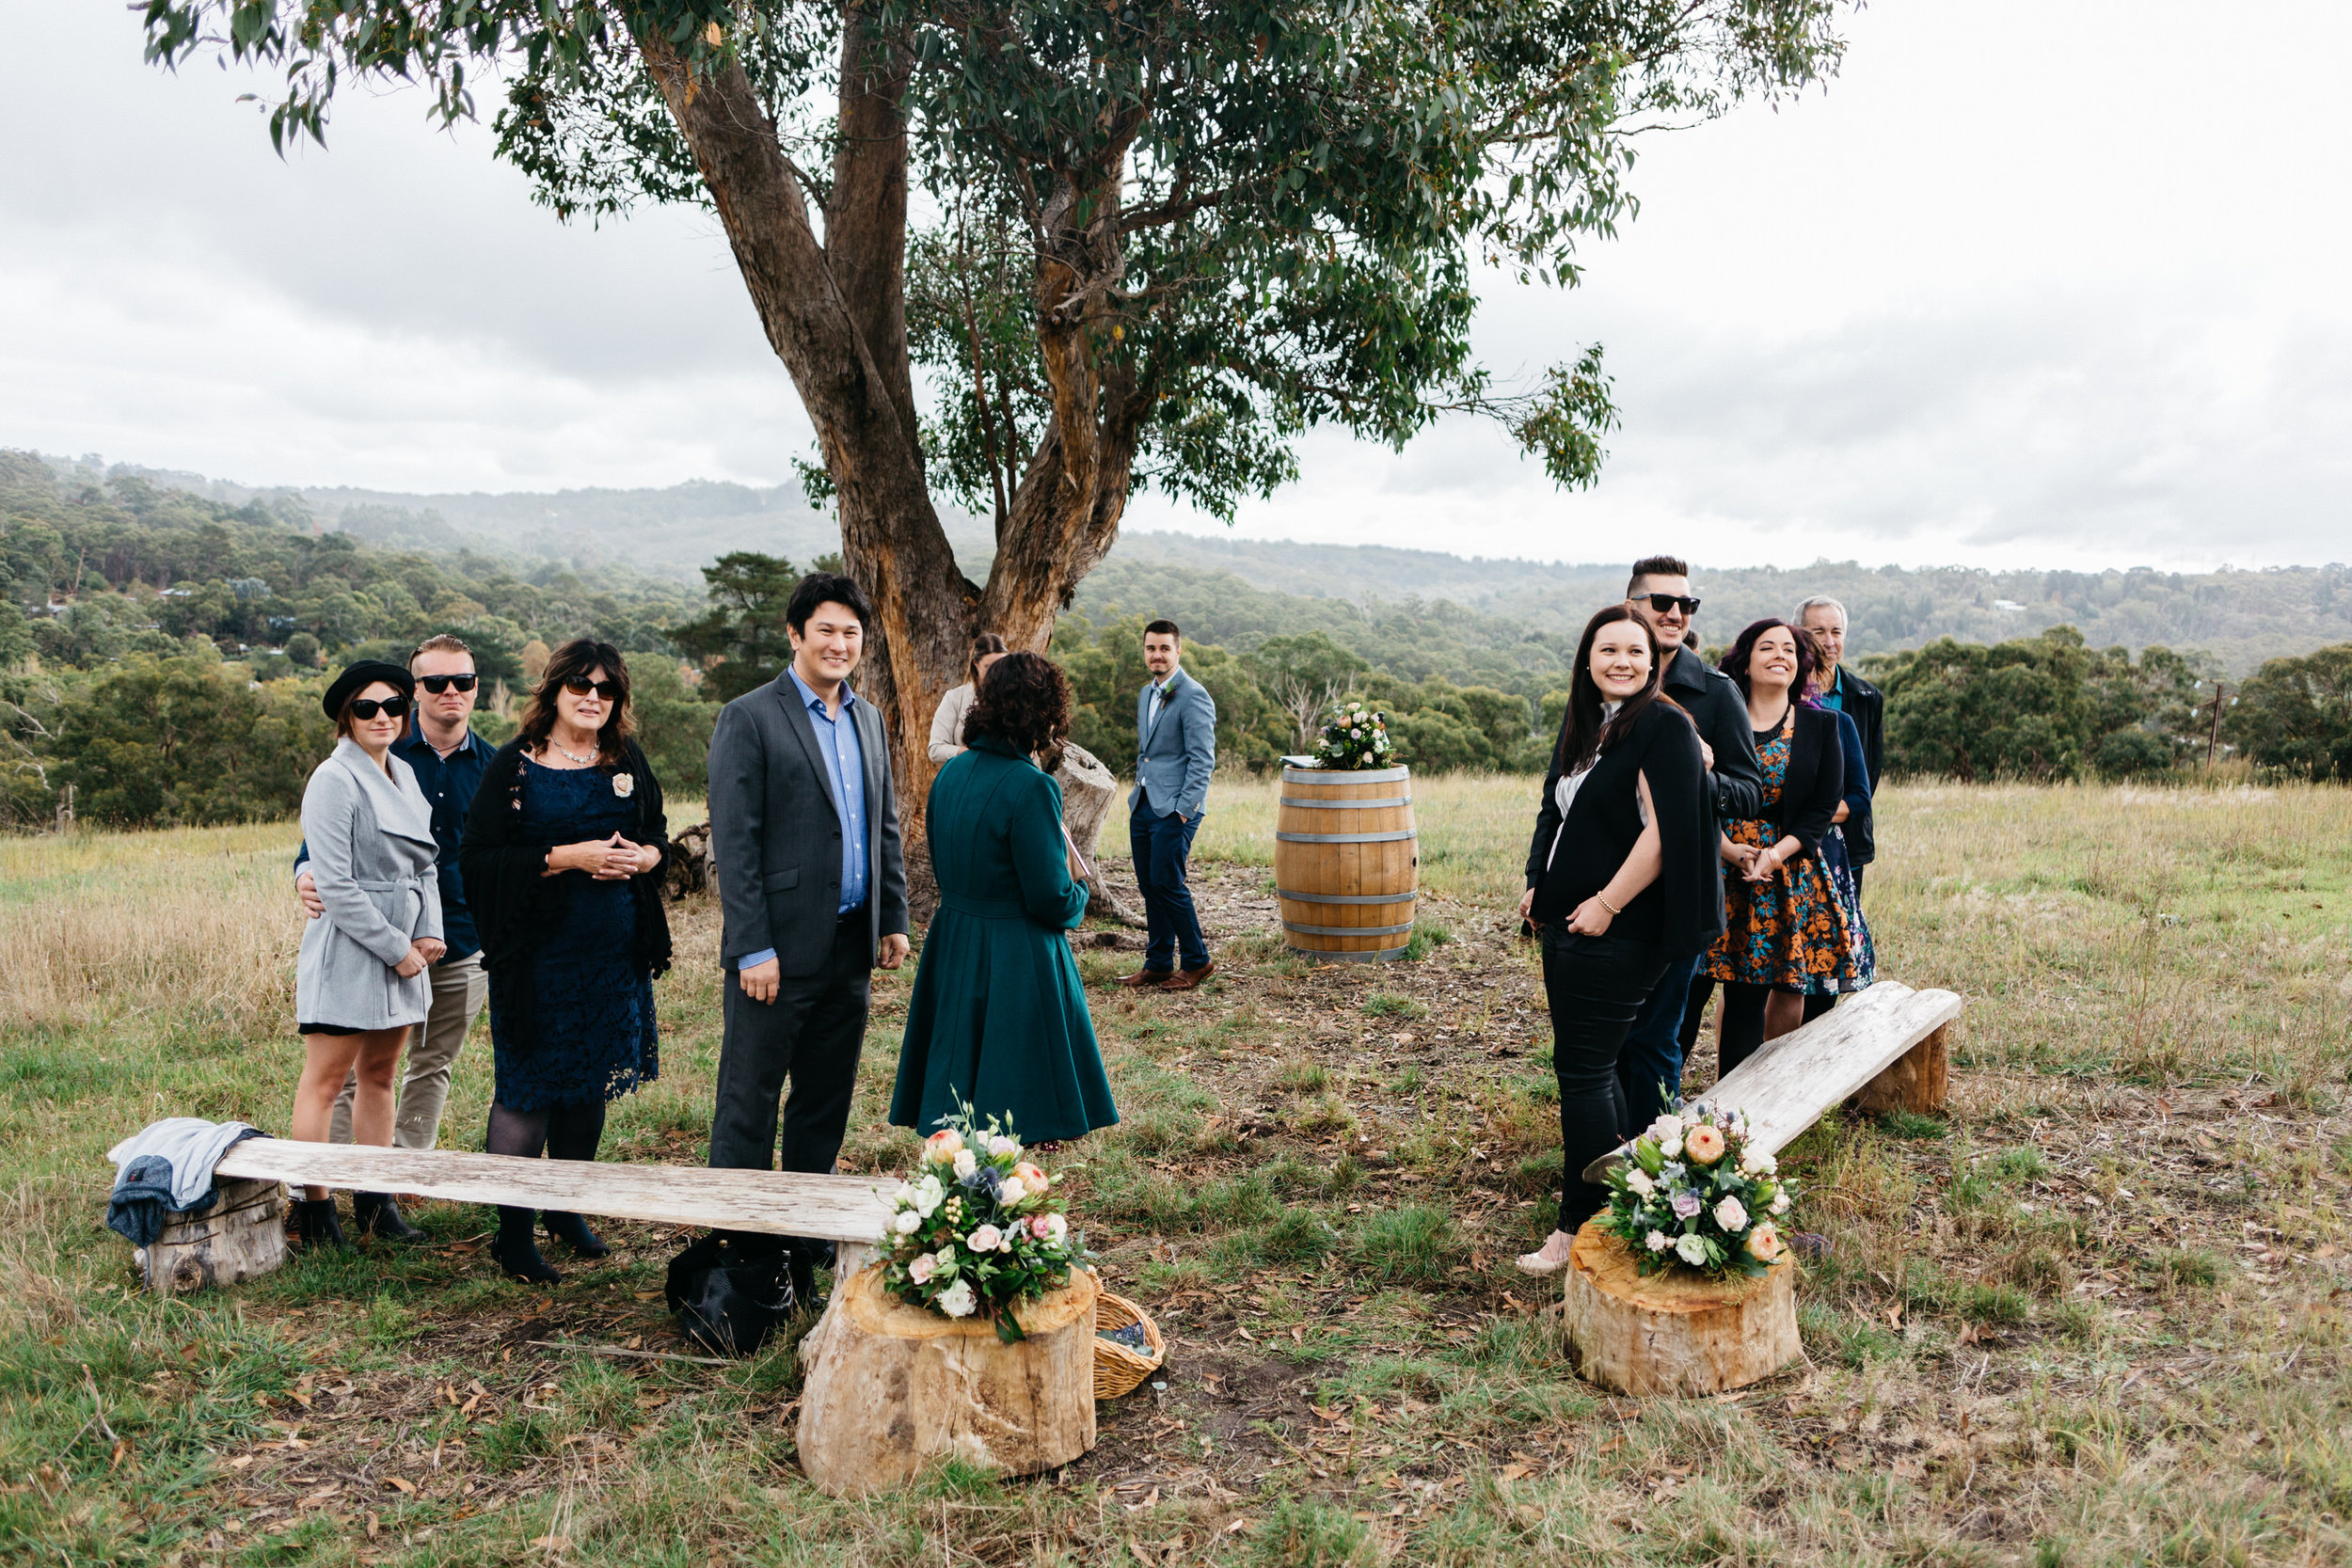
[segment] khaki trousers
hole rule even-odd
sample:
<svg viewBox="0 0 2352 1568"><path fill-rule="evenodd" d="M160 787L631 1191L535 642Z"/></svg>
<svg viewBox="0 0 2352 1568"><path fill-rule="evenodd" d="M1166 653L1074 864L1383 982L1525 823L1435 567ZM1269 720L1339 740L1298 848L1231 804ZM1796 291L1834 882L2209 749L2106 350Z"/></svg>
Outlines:
<svg viewBox="0 0 2352 1568"><path fill-rule="evenodd" d="M395 1108L393 1148L428 1151L437 1146L438 1127L449 1092L454 1062L471 1026L486 1001L486 977L478 954L435 965L431 968L432 996L427 1021L411 1028L406 1044L405 1065ZM351 1111L356 1089L356 1069L346 1080L334 1107L329 1141L344 1145L352 1142Z"/></svg>

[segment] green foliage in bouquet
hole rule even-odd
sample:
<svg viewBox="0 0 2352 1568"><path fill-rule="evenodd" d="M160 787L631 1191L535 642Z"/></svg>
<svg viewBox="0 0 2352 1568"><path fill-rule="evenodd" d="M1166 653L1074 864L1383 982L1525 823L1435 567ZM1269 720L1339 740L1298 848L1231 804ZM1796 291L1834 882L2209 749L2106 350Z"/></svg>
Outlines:
<svg viewBox="0 0 2352 1568"><path fill-rule="evenodd" d="M1794 1188L1778 1178L1773 1155L1750 1152L1748 1125L1742 1112L1720 1113L1703 1105L1666 1112L1634 1143L1632 1155L1608 1174L1611 1197L1600 1226L1624 1240L1644 1275L1680 1265L1712 1275L1761 1275L1787 1251L1781 1229L1795 1196Z"/></svg>
<svg viewBox="0 0 2352 1568"><path fill-rule="evenodd" d="M1386 714L1353 699L1334 708L1331 720L1322 728L1314 754L1320 767L1343 771L1387 768L1398 765L1404 758L1388 734Z"/></svg>
<svg viewBox="0 0 2352 1568"><path fill-rule="evenodd" d="M1036 1299L1068 1283L1071 1269L1087 1258L1082 1237L1072 1232L1057 1200L1049 1196L1053 1178L1025 1158L1022 1143L993 1117L984 1129L976 1128L968 1103L926 1140L918 1168L896 1190L891 1228L883 1245L883 1285L902 1300L955 1319L981 1315L1008 1345L1025 1338L1012 1309L1017 1302Z"/></svg>

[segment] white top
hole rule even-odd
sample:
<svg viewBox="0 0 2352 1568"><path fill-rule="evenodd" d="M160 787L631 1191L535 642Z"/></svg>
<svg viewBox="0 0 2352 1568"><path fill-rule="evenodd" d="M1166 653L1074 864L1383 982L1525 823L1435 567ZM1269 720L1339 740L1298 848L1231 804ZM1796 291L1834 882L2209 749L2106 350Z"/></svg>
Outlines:
<svg viewBox="0 0 2352 1568"><path fill-rule="evenodd" d="M1548 871L1555 855L1573 801L1584 780L1597 764L1599 753L1597 749L1594 756L1574 772L1562 777L1555 785L1554 797L1562 820L1552 845L1547 854L1546 866ZM1622 702L1608 702L1603 704L1603 726L1612 721L1622 706ZM1646 827L1645 813L1642 818ZM1637 799L1637 812L1641 808Z"/></svg>

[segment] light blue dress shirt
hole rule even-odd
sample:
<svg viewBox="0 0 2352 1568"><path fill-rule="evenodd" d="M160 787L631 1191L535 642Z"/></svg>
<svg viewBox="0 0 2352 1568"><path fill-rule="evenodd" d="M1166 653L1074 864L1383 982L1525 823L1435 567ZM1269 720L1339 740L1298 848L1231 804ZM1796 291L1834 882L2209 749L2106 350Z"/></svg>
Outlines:
<svg viewBox="0 0 2352 1568"><path fill-rule="evenodd" d="M853 709L859 699L845 685L841 689L841 708L837 719L827 712L825 702L787 665L787 674L808 710L819 750L840 806L843 851L838 912L845 914L865 905L867 897L868 863L866 808L863 785L863 758ZM772 947L742 957L738 970L755 967L777 957Z"/></svg>

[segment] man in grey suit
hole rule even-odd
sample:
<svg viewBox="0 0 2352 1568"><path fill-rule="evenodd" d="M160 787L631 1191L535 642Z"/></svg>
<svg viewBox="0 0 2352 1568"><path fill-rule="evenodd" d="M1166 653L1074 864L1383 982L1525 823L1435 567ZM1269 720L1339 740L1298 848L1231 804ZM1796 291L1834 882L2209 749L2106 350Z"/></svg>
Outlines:
<svg viewBox="0 0 2352 1568"><path fill-rule="evenodd" d="M870 610L859 586L845 576L818 572L798 584L786 613L793 661L778 678L726 704L717 721L707 762L712 852L723 909L723 1031L709 1154L712 1168L777 1169L781 1095L781 1169L829 1174L844 1138L869 1005L872 967L898 968L909 952L906 887L887 735L881 715L847 685L864 650ZM794 1248L795 1285L807 1290L810 1249Z"/></svg>
<svg viewBox="0 0 2352 1568"><path fill-rule="evenodd" d="M1142 967L1118 983L1140 989L1190 990L1214 973L1186 882L1186 859L1201 817L1216 757L1216 705L1208 690L1181 669L1181 635L1174 622L1155 619L1145 627L1144 660L1153 678L1138 696L1136 784L1131 796L1131 851L1147 914L1148 943Z"/></svg>

